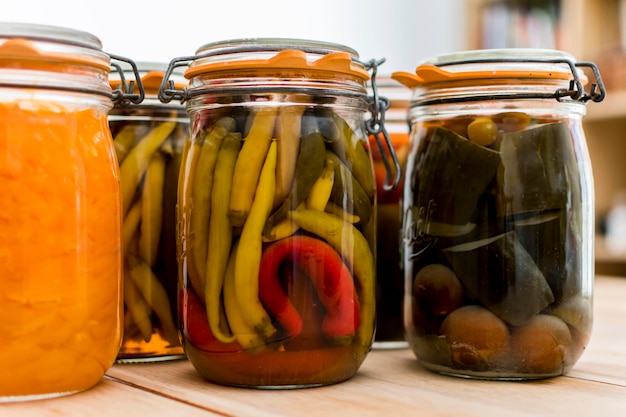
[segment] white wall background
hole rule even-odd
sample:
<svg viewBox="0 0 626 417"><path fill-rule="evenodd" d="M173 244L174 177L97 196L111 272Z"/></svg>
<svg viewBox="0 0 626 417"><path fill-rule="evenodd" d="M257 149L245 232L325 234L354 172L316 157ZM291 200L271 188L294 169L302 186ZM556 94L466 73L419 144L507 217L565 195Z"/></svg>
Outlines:
<svg viewBox="0 0 626 417"><path fill-rule="evenodd" d="M0 21L41 23L78 29L92 33L101 39L105 51L131 58L136 61L153 61L168 62L175 57L192 55L199 46L209 42L246 37L286 37L311 39L341 43L356 49L364 60L384 57L388 61L379 69L382 75L397 71L412 71L421 60L440 54L464 49L464 0L197 0L111 0L107 1L71 0L3 0L0 15Z"/></svg>

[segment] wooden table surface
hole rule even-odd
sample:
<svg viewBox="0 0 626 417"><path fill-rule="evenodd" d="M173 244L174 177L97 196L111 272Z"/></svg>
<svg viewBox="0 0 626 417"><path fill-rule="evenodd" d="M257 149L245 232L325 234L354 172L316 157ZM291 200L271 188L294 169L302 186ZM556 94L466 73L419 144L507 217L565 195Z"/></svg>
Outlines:
<svg viewBox="0 0 626 417"><path fill-rule="evenodd" d="M100 383L88 391L60 398L20 403L0 404L0 417L93 416L157 417L236 416L272 417L281 416L340 416L344 417L389 416L482 416L559 416L590 416L597 417L626 415L626 278L603 276L595 278L594 328L590 344L580 360L568 375L550 379L526 382L505 382L470 380L440 375L423 369L410 350L375 350L370 353L356 376L346 382L326 387L295 390L259 390L219 386L203 380L187 360L145 364L115 364Z"/></svg>

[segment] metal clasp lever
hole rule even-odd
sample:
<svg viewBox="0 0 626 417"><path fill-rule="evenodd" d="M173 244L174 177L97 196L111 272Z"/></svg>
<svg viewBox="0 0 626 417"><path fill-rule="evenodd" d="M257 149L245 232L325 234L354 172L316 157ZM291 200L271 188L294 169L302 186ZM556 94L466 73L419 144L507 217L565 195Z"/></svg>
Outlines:
<svg viewBox="0 0 626 417"><path fill-rule="evenodd" d="M161 85L158 92L158 97L161 102L168 103L174 100L178 100L183 104L187 98L187 88L180 89L176 89L174 80L169 80L173 72L177 67L187 66L197 58L197 56L188 56L186 57L181 57L172 59L169 64L163 77Z"/></svg>
<svg viewBox="0 0 626 417"><path fill-rule="evenodd" d="M386 174L383 185L384 191L390 191L396 189L400 182L401 176L401 167L391 140L384 124L385 120L385 112L389 109L390 105L388 98L379 96L377 88L376 79L377 70L378 66L384 63L385 59L381 59L380 61L372 60L364 64L366 68L371 69L372 73L371 80L371 85L373 94L370 98L370 112L372 116L366 123L366 128L369 135L373 136L381 153L382 160L385 168ZM393 164L393 169L391 165L390 159Z"/></svg>
<svg viewBox="0 0 626 417"><path fill-rule="evenodd" d="M145 93L138 69L134 61L128 58L112 54L108 54L111 59L129 64L131 67L135 80L131 80L127 82L124 75L124 71L120 65L112 61L111 66L119 73L120 79L120 86L112 92L112 101L117 104L126 105L129 103L139 104L145 99ZM137 92L134 92L136 83L137 88Z"/></svg>

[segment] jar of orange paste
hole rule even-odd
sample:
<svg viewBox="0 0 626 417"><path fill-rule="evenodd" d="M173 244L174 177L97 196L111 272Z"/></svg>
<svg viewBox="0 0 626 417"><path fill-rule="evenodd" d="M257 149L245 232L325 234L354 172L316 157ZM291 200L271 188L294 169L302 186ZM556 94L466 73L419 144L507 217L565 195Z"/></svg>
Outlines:
<svg viewBox="0 0 626 417"><path fill-rule="evenodd" d="M107 119L108 112L116 100L141 101L143 93L132 95L112 90L108 82L112 56L103 52L99 39L88 33L57 27L3 22L0 26L0 184L0 202L0 312L0 402L45 398L69 394L87 389L99 382L118 354L122 333L122 262L121 239L122 226L119 172Z"/></svg>
<svg viewBox="0 0 626 417"><path fill-rule="evenodd" d="M374 135L369 136L376 182L377 216L377 228L376 319L376 332L373 349L396 349L409 347L404 335L403 314L404 280L402 263L400 257L401 203L403 175L409 150L409 126L407 116L411 92L398 82L388 77L380 77L376 83L381 97L388 102L384 123L391 143L394 149L400 168L394 170L399 182L398 186L394 188L390 183L391 179Z"/></svg>

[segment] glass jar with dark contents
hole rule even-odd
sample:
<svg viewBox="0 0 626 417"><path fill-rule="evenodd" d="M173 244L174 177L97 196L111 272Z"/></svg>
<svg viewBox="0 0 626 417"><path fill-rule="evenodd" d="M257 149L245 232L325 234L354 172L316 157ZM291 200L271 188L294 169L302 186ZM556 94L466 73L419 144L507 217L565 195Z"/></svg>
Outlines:
<svg viewBox="0 0 626 417"><path fill-rule="evenodd" d="M569 371L584 351L591 333L592 318L594 202L592 171L582 126L587 101L602 101L605 93L596 67L591 63L580 63L564 52L549 50L512 49L475 51L443 56L419 65L415 73L397 73L393 76L413 90L410 112L412 146L408 161L403 203L403 252L406 286L405 324L410 344L423 366L446 374L493 379L532 379L560 375ZM598 83L585 92L588 78L584 71L591 70Z"/></svg>

